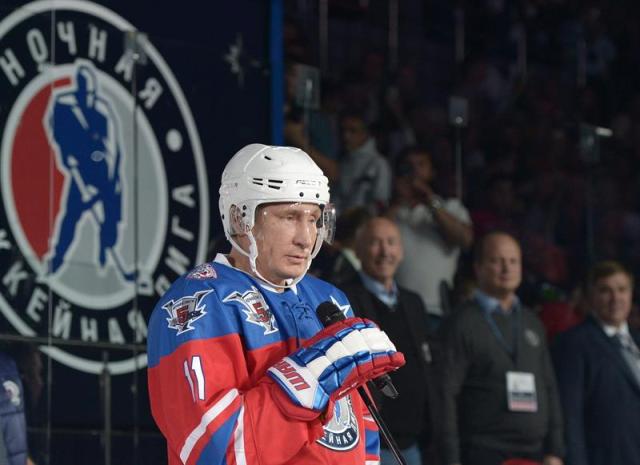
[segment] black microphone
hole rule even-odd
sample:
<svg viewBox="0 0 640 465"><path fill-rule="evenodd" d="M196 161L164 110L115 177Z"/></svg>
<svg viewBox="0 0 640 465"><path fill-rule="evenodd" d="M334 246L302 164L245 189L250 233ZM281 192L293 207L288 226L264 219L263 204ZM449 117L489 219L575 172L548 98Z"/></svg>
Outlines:
<svg viewBox="0 0 640 465"><path fill-rule="evenodd" d="M382 418L375 404L364 387L361 386L357 388L359 394L374 420L379 428L380 435L387 444L389 448L399 465L407 465L405 460L401 453L399 448L392 435ZM316 310L316 314L324 327L330 326L332 324L347 319L340 309L335 304L325 301L320 304ZM388 375L385 374L373 380L377 388L387 396L395 399L399 394L393 385ZM374 383L366 383L370 385Z"/></svg>
<svg viewBox="0 0 640 465"><path fill-rule="evenodd" d="M316 310L316 313L320 321L325 328L332 324L346 319L344 314L334 303L327 301L320 303ZM372 380L372 381L376 388L386 396L392 399L396 399L399 395L399 394L388 374L384 374Z"/></svg>

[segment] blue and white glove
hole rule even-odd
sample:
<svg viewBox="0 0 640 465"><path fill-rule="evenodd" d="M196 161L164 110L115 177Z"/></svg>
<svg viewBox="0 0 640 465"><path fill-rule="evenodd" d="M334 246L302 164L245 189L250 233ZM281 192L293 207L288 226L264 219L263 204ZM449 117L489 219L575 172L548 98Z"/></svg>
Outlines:
<svg viewBox="0 0 640 465"><path fill-rule="evenodd" d="M401 367L405 362L403 354L398 352L386 334L374 323L369 320L358 318L350 318L335 323L325 328L308 341L299 349L283 359L268 370L267 375L275 381L289 402L282 402L283 396L278 396L280 406L288 415L298 418L309 418L316 417L325 411L329 402L334 402L345 395L350 391L383 374Z"/></svg>

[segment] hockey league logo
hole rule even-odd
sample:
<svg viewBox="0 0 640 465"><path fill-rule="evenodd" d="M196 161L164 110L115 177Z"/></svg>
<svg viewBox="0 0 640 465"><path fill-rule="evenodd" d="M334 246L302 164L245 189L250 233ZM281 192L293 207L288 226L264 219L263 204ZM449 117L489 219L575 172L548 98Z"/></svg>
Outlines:
<svg viewBox="0 0 640 465"><path fill-rule="evenodd" d="M359 429L357 419L353 410L351 396L345 396L337 401L334 406L334 414L329 423L323 427L325 432L323 437L317 440L317 442L332 450L341 451L345 451L353 449L357 445L359 438Z"/></svg>
<svg viewBox="0 0 640 465"><path fill-rule="evenodd" d="M112 11L91 1L67 0L59 4L40 0L25 5L0 18L0 189L0 315L20 335L116 344L145 344L147 313L175 280L204 259L209 221L207 175L198 132L186 99L173 72L153 44L128 21ZM58 345L41 349L58 362L85 373L103 373L104 363L100 357L73 346ZM121 374L144 368L147 354L116 351L108 363L111 374ZM172 324L178 332L189 331L202 310L196 297L191 308L186 300L174 309Z"/></svg>
<svg viewBox="0 0 640 465"><path fill-rule="evenodd" d="M251 289L243 293L235 291L223 299L223 302L237 302L241 304L243 312L246 314L246 321L254 324L263 327L265 335L279 331L275 324L275 317L269 308L265 300L253 285Z"/></svg>
<svg viewBox="0 0 640 465"><path fill-rule="evenodd" d="M212 291L211 290L197 292L192 296L185 296L176 301L172 300L165 304L162 308L168 312L169 316L167 320L169 328L177 330L177 335L193 330L192 323L204 316L207 312L205 311L206 305L201 305L202 299Z"/></svg>

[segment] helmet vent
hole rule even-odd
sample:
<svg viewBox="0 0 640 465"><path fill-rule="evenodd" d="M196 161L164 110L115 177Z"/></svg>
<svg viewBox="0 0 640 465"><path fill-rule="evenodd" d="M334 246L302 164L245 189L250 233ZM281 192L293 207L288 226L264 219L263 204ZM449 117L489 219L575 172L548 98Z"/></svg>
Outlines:
<svg viewBox="0 0 640 465"><path fill-rule="evenodd" d="M268 179L267 178L266 183L264 178L252 178L252 182L254 185L265 186L265 184L268 188L276 190L280 190L284 181L280 179Z"/></svg>

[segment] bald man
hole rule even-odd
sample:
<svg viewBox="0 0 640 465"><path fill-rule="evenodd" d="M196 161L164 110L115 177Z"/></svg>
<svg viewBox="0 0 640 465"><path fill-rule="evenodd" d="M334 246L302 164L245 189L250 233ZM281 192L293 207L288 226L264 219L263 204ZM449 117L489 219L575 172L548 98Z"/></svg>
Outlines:
<svg viewBox="0 0 640 465"><path fill-rule="evenodd" d="M453 312L442 327L442 340L444 351L440 391L444 420L442 440L445 464L480 465L502 465L512 459L523 459L546 465L562 465L563 446L562 422L553 370L547 348L543 326L535 315L521 304L516 293L522 278L522 256L519 244L512 236L501 232L493 232L482 238L477 246L474 267L477 283L477 289L472 299Z"/></svg>
<svg viewBox="0 0 640 465"><path fill-rule="evenodd" d="M380 399L381 413L384 419L402 451L408 465L422 465L422 449L428 448L428 437L434 420L429 417L429 398L433 399L434 392L429 383L434 378L430 376L431 366L431 353L426 333L426 316L423 303L419 295L397 285L395 278L396 271L404 256L404 252L400 232L396 224L387 218L376 217L367 221L360 227L355 246L356 254L362 265L359 274L341 287L349 299L356 315L374 320L385 330L398 349L404 352L407 363L403 369L390 375L400 394L397 400ZM388 450L381 447L381 465L390 465L396 463Z"/></svg>

